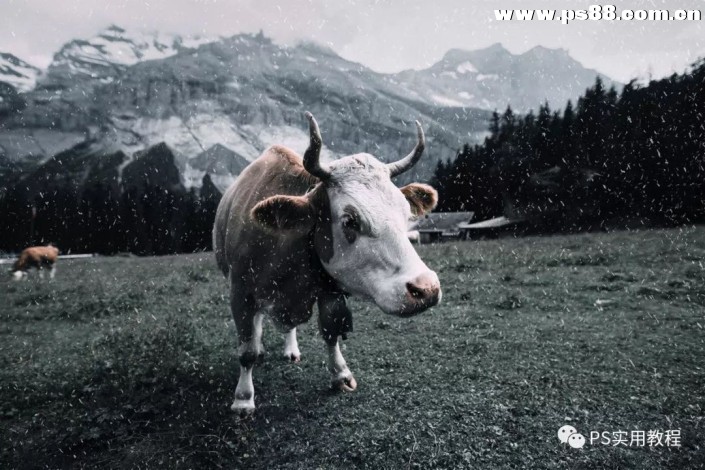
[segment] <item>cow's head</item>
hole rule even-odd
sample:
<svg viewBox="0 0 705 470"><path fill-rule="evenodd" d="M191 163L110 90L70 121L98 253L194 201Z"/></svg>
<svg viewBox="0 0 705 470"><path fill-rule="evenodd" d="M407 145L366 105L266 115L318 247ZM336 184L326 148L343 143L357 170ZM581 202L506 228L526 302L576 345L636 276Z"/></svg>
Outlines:
<svg viewBox="0 0 705 470"><path fill-rule="evenodd" d="M325 269L346 292L371 299L386 313L408 316L418 313L438 303L442 297L438 276L424 264L407 238L408 221L435 208L438 193L428 185L415 183L399 188L392 183L391 178L411 168L421 157L425 144L423 129L417 121L418 142L412 152L397 162L386 164L365 153L348 156L324 166L319 159L322 140L318 126L311 113L306 113L310 129L310 144L304 155L304 168L321 182L304 196L273 196L257 204L252 211L253 219L272 230L313 230L315 249Z"/></svg>

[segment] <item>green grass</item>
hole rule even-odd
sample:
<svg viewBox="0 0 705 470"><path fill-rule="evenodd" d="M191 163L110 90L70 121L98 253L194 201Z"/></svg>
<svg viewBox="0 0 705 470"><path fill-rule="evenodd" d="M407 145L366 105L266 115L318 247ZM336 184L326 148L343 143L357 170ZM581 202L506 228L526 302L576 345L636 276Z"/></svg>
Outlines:
<svg viewBox="0 0 705 470"><path fill-rule="evenodd" d="M255 370L256 415L243 422L229 410L237 377L235 329L228 310L226 282L216 270L211 254L150 258L102 258L61 262L56 281L0 282L0 462L2 467L225 468L704 468L705 460L705 227L683 229L455 243L420 247L422 257L440 275L444 293L442 305L411 319L390 318L371 305L354 302L355 331L345 343L344 354L359 384L357 392L343 395L329 392L324 348L313 321L299 329L303 363L294 366L279 358L284 340L270 324L265 329L266 358ZM650 449L589 445L579 450L560 445L555 432L566 423L583 432L682 429L682 447Z"/></svg>

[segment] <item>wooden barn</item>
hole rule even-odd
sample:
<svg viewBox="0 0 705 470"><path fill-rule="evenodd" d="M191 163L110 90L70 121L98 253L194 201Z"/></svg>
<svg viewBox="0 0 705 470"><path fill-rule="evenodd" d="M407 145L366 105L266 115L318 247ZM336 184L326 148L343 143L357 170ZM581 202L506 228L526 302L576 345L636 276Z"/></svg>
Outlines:
<svg viewBox="0 0 705 470"><path fill-rule="evenodd" d="M474 212L436 212L428 214L413 223L410 229L409 238L420 243L432 243L439 242L446 239L458 239L461 234L460 226L464 224L468 224L474 216Z"/></svg>

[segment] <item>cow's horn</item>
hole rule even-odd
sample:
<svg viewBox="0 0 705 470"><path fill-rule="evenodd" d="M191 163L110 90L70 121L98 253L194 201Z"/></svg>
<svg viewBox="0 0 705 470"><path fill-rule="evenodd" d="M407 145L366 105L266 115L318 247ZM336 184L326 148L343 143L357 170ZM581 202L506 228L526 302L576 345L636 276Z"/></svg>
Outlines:
<svg viewBox="0 0 705 470"><path fill-rule="evenodd" d="M330 177L330 171L320 164L320 152L322 144L322 139L318 125L314 117L310 112L306 112L305 115L309 122L310 139L309 146L304 154L304 168L311 174L322 180L325 180Z"/></svg>
<svg viewBox="0 0 705 470"><path fill-rule="evenodd" d="M412 152L402 159L387 165L389 169L391 177L397 176L413 167L418 161L422 155L425 147L425 139L423 130L419 121L415 121L417 129L417 142Z"/></svg>

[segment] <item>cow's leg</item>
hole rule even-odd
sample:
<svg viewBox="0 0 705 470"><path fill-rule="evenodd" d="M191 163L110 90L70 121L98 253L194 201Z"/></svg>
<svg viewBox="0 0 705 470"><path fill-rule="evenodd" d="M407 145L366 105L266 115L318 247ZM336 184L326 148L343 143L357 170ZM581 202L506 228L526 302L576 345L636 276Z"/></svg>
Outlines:
<svg viewBox="0 0 705 470"><path fill-rule="evenodd" d="M41 263L37 268L37 269L39 276L40 279L44 279L44 271L41 265Z"/></svg>
<svg viewBox="0 0 705 470"><path fill-rule="evenodd" d="M357 388L357 384L344 359L340 350L338 339L338 336L334 340L326 341L328 352L328 362L329 370L332 374L331 381L331 387L334 389L349 392L353 391Z"/></svg>
<svg viewBox="0 0 705 470"><path fill-rule="evenodd" d="M297 335L297 325L301 325L309 320L312 314L315 301L315 296L293 304L289 304L283 309L280 302L270 311L272 319L277 328L284 333L285 344L283 350L283 357L287 360L297 364L301 359L301 354L298 346Z"/></svg>
<svg viewBox="0 0 705 470"><path fill-rule="evenodd" d="M261 340L263 313L257 311L252 298L248 296L234 283L231 287L231 309L238 332L239 345L238 352L240 367L240 374L236 388L234 401L231 406L232 410L243 416L252 413L255 407L254 402L254 389L252 375L254 365L259 355L263 353Z"/></svg>
<svg viewBox="0 0 705 470"><path fill-rule="evenodd" d="M246 319L238 324L238 333L240 345L238 350L240 366L240 374L235 392L235 398L231 408L232 410L240 413L242 416L253 412L255 407L254 402L254 389L252 377L253 369L258 357L262 354L261 346L262 324L263 313L256 313L248 319Z"/></svg>
<svg viewBox="0 0 705 470"><path fill-rule="evenodd" d="M298 363L301 359L301 355L300 351L298 347L297 336L297 332L295 327L285 333L284 357L292 362Z"/></svg>
<svg viewBox="0 0 705 470"><path fill-rule="evenodd" d="M55 278L56 270L56 265L54 264L52 264L50 268L50 270L49 275L52 280Z"/></svg>
<svg viewBox="0 0 705 470"><path fill-rule="evenodd" d="M324 293L318 298L319 316L319 328L328 349L328 367L331 374L331 384L332 388L343 391L352 391L356 389L357 384L342 355L339 345L339 338L352 331L352 315L346 304L344 295L338 294Z"/></svg>

